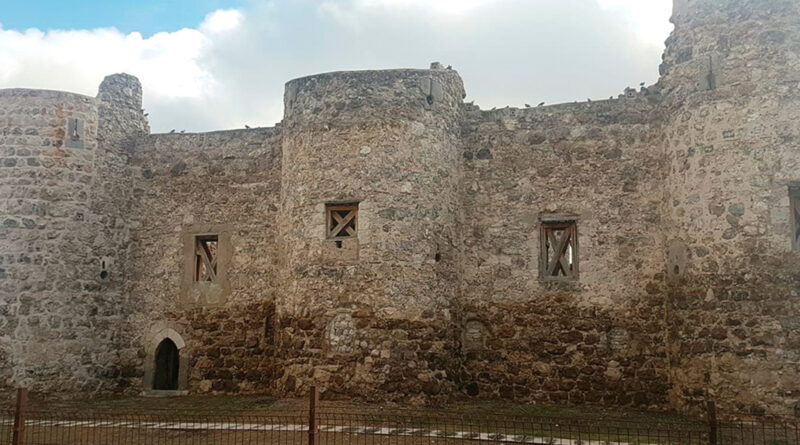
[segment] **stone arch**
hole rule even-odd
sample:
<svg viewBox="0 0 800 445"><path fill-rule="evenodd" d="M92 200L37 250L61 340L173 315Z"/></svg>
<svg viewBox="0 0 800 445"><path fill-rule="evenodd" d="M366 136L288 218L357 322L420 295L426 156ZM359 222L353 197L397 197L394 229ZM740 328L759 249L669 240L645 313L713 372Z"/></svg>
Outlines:
<svg viewBox="0 0 800 445"><path fill-rule="evenodd" d="M178 390L178 385L179 361L180 353L175 343L170 338L166 338L161 341L156 349L153 386L153 390Z"/></svg>
<svg viewBox="0 0 800 445"><path fill-rule="evenodd" d="M181 335L174 328L156 324L152 330L146 342L147 353L144 365L144 389L145 393L160 392L168 392L178 394L184 394L188 392L188 382L190 358L189 349ZM164 376L162 372L173 373L177 374ZM167 369L159 369L159 366L167 366ZM168 368L173 365L177 370ZM168 380L170 384L164 384Z"/></svg>

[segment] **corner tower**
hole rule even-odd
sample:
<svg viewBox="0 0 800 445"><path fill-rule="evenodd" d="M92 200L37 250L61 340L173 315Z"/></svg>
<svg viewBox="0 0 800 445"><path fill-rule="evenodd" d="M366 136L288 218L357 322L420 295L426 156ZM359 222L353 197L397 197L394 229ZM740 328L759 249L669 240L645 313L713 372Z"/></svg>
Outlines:
<svg viewBox="0 0 800 445"><path fill-rule="evenodd" d="M664 91L665 150L668 169L664 204L666 225L670 308L674 406L686 406L708 397L722 403L725 409L790 413L798 403L800 340L800 267L797 181L800 177L800 56L796 49L800 43L800 3L788 0L675 0L673 20L675 29L667 44L660 82Z"/></svg>
<svg viewBox="0 0 800 445"><path fill-rule="evenodd" d="M99 98L63 92L22 89L0 90L0 153L3 157L0 172L0 225L0 259L0 376L2 386L26 386L34 390L53 392L110 389L118 354L117 345L120 322L125 319L125 305L121 302L122 271L127 243L126 207L127 191L127 148L120 145L120 140L148 131L141 113L141 88L134 77L118 75L108 77L101 87ZM107 89L106 84L122 82L127 86L121 89ZM119 101L127 101L128 107L119 107Z"/></svg>
<svg viewBox="0 0 800 445"><path fill-rule="evenodd" d="M419 393L438 394L453 373L451 310L456 294L459 141L459 120L464 92L462 81L454 70L436 69L328 73L294 80L286 85L280 227L284 244L283 285L278 307L287 358L287 389L301 388L314 381L330 390L365 395L396 392L402 381L403 391L413 397Z"/></svg>

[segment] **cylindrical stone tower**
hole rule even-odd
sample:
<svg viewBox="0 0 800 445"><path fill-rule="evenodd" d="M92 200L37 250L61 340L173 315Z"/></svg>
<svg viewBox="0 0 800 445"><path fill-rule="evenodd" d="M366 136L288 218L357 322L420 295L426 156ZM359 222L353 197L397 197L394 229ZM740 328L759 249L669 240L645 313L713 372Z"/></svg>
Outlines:
<svg viewBox="0 0 800 445"><path fill-rule="evenodd" d="M74 373L64 372L81 365L82 342L93 335L91 325L75 316L89 310L87 301L80 297L87 283L77 272L85 261L85 245L90 242L90 234L85 228L90 204L89 191L92 180L98 118L95 98L63 92L16 89L0 90L0 147L3 157L0 172L0 192L2 212L0 287L3 312L0 319L3 383L10 386L24 384L39 388L46 381L54 388L72 388Z"/></svg>
<svg viewBox="0 0 800 445"><path fill-rule="evenodd" d="M796 186L800 180L800 77L800 3L793 0L676 0L673 19L675 29L667 44L662 73L668 173L664 205L666 228L672 332L673 403L680 408L710 397L726 409L791 413L798 404L800 371L800 257L798 239L800 199Z"/></svg>
<svg viewBox="0 0 800 445"><path fill-rule="evenodd" d="M121 300L122 274L117 266L127 244L126 203L130 195L126 172L127 158L121 135L131 136L147 131L141 112L141 86L132 76L116 75L106 79L97 98L63 92L20 89L0 90L0 221L0 372L0 387L26 386L32 389L51 392L84 390L93 391L113 386L119 328L127 309ZM111 84L126 84L125 91L115 91ZM126 99L130 106L120 106Z"/></svg>
<svg viewBox="0 0 800 445"><path fill-rule="evenodd" d="M417 395L437 395L452 376L454 364L451 306L456 298L458 224L459 119L464 91L462 82L455 70L397 70L329 73L292 80L286 85L280 222L283 244L283 285L278 304L283 348L287 361L282 387L301 391L314 382L332 393L345 392L368 397L382 393Z"/></svg>

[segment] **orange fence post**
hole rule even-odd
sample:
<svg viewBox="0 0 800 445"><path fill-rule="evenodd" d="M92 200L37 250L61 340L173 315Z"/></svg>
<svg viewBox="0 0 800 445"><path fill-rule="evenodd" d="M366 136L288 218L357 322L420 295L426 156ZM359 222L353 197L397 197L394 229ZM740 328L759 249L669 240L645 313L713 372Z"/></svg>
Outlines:
<svg viewBox="0 0 800 445"><path fill-rule="evenodd" d="M12 445L22 445L24 441L25 421L25 416L28 406L28 390L24 388L19 388L17 392L16 407L15 406L14 422L12 442Z"/></svg>

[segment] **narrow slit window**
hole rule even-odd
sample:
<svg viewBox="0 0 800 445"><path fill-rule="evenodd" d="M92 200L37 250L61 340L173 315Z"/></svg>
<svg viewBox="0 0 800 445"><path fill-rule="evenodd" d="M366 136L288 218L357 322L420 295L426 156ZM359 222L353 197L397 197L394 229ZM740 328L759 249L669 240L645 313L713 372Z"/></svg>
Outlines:
<svg viewBox="0 0 800 445"><path fill-rule="evenodd" d="M353 238L357 237L358 221L358 203L349 203L347 204L328 204L326 207L326 218L327 224L326 228L327 238L332 239L338 239Z"/></svg>
<svg viewBox="0 0 800 445"><path fill-rule="evenodd" d="M84 149L84 121L76 118L69 118L67 124L67 134L65 140L65 144L67 148Z"/></svg>
<svg viewBox="0 0 800 445"><path fill-rule="evenodd" d="M199 282L215 282L217 275L218 243L218 235L203 235L195 237L195 268L194 281Z"/></svg>
<svg viewBox="0 0 800 445"><path fill-rule="evenodd" d="M544 220L541 225L541 246L540 277L546 281L569 281L578 279L578 236L576 219L569 220Z"/></svg>
<svg viewBox="0 0 800 445"><path fill-rule="evenodd" d="M790 186L790 205L791 219L792 241L793 249L796 251L800 251L800 184L796 185Z"/></svg>

